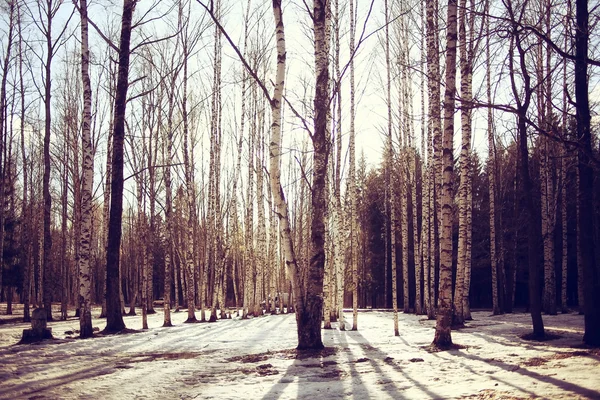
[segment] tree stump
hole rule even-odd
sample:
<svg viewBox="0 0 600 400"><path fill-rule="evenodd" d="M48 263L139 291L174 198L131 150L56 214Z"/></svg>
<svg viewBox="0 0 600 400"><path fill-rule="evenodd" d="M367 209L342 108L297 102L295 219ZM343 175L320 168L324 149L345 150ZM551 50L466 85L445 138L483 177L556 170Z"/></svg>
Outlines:
<svg viewBox="0 0 600 400"><path fill-rule="evenodd" d="M20 344L25 344L37 342L41 341L45 339L52 339L52 329L47 327L47 321L46 310L42 308L36 308L31 315L31 320L32 328L23 330L23 335Z"/></svg>

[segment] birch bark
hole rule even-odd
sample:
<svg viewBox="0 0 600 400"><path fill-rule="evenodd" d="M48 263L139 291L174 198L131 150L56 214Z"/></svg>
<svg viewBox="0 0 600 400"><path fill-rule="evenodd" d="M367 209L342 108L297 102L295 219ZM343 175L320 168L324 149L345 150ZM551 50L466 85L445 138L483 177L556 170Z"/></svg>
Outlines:
<svg viewBox="0 0 600 400"><path fill-rule="evenodd" d="M465 277L470 266L470 237L469 233L472 229L470 222L469 192L471 191L471 124L472 90L472 54L468 46L472 46L467 39L467 20L474 18L468 14L467 1L461 0L459 15L459 24L461 87L461 144L460 163L459 206L459 225L458 258L456 286L454 301L455 324L463 325L465 319L464 306L464 299L468 294L468 288L465 283ZM490 215L492 212L492 200L490 200ZM494 249L494 261L495 259L495 243L491 242ZM495 270L492 270L492 277L495 278ZM497 285L495 290L497 299ZM492 215L489 220L492 221Z"/></svg>
<svg viewBox="0 0 600 400"><path fill-rule="evenodd" d="M456 67L457 23L457 0L448 0L448 6L447 19L445 88L444 103L444 127L442 144L443 156L443 175L441 199L442 213L440 243L440 276L439 307L437 316L435 337L432 344L440 348L449 348L452 344L451 334L452 312L452 216L453 152L454 115Z"/></svg>
<svg viewBox="0 0 600 400"><path fill-rule="evenodd" d="M90 54L88 44L88 23L87 0L80 0L81 34L81 73L83 85L83 107L82 130L83 174L82 173L81 226L79 265L79 280L80 338L87 338L93 335L92 325L91 304L90 260L91 225L93 176L94 164L90 131L92 98L92 92L89 73L89 66Z"/></svg>
<svg viewBox="0 0 600 400"><path fill-rule="evenodd" d="M350 203L350 244L353 285L353 322L352 331L358 330L358 263L356 249L356 215L357 205L355 157L355 77L354 57L351 57L349 66L350 72L350 121L349 144L349 179ZM317 91L315 97L315 108L316 110L324 106L324 102L328 97L328 93L318 93L323 89L327 90L327 87L319 88L319 84L321 80L325 81L329 79L327 71L328 65L328 60L327 60L329 48L325 42L322 47L322 55L317 54L318 49L317 28L317 20L315 20L315 49L317 68ZM350 51L352 54L355 50L355 18L354 1L350 0ZM329 8L329 2L320 0L315 0L315 13L317 8L317 3L322 2L321 7ZM317 208L314 201L315 194L313 191L313 207ZM326 138L321 145L327 147ZM329 12L325 11L325 18L327 19ZM315 156L315 166L318 160ZM318 145L315 142L315 151ZM327 163L326 157L323 163ZM321 83L322 87L326 83ZM315 174L312 179L316 179ZM319 217L313 215L315 219Z"/></svg>
<svg viewBox="0 0 600 400"><path fill-rule="evenodd" d="M185 205L187 212L185 226L185 234L187 238L185 252L185 265L184 269L186 284L187 312L188 316L185 323L193 323L198 322L195 315L196 303L196 276L195 271L194 242L196 239L194 233L194 224L196 211L195 206L194 184L190 157L191 153L189 134L189 125L187 105L188 62L186 56L184 62L182 87L183 91L181 103L181 107L183 124L183 144L184 166L185 188ZM183 47L184 54L187 54L188 49L185 41ZM202 293L200 297L202 300Z"/></svg>
<svg viewBox="0 0 600 400"><path fill-rule="evenodd" d="M386 157L386 174L388 178L386 192L386 198L385 200L386 206L390 208L391 238L391 248L386 253L390 252L392 269L391 271L392 279L392 304L394 316L394 335L399 337L397 297L397 285L395 235L396 225L395 207L393 202L389 195L391 188L393 187L391 178L392 174L393 162L392 121L391 86L390 38L389 37L389 24L390 22L388 0L385 0L384 4L385 14L385 49L387 89L386 93L387 97L387 134ZM387 261L385 267L387 272ZM387 285L387 276L385 279ZM385 307L388 306L386 301Z"/></svg>
<svg viewBox="0 0 600 400"><path fill-rule="evenodd" d="M430 308L428 312L428 317L433 318L435 314L435 270L439 260L438 246L440 214L439 200L441 192L442 157L441 152L441 124L440 101L440 85L441 77L440 70L437 31L438 27L437 18L438 0L426 0L426 21L427 43L427 62L429 101L429 115L432 139L430 174L430 219L431 223L430 236L430 288Z"/></svg>

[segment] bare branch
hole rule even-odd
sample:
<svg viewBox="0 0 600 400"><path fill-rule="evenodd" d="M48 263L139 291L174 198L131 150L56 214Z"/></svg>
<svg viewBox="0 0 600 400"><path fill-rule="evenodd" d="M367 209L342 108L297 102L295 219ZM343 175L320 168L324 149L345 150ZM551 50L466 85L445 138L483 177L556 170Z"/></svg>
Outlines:
<svg viewBox="0 0 600 400"><path fill-rule="evenodd" d="M107 44L107 45L115 51L118 52L119 48L107 37L93 21L92 19L88 17L88 22L95 30L100 36ZM81 12L79 5L77 4L77 0L73 0L73 3L78 12Z"/></svg>
<svg viewBox="0 0 600 400"><path fill-rule="evenodd" d="M213 10L212 1L210 3L210 7L204 4L201 0L196 0L207 12L219 30L225 37L243 64L246 69L259 86L269 103L273 101L271 96L263 81L259 78L256 72L251 68L246 59L237 46L233 41L227 32L214 14Z"/></svg>

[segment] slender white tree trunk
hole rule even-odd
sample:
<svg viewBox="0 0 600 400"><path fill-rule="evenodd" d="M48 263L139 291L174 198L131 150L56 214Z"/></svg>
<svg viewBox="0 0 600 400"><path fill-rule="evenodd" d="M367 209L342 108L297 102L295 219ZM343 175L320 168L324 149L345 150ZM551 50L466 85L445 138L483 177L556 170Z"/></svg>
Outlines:
<svg viewBox="0 0 600 400"><path fill-rule="evenodd" d="M441 78L439 61L438 38L437 30L438 26L437 20L438 4L437 0L426 0L427 60L428 84L429 98L429 123L431 127L432 143L430 167L430 219L431 223L430 236L430 277L429 281L430 287L430 308L427 316L432 319L435 315L435 270L439 260L439 255L437 248L439 233L437 227L440 222L439 203L441 188L442 159L441 154L441 124L440 101L440 84Z"/></svg>
<svg viewBox="0 0 600 400"><path fill-rule="evenodd" d="M444 127L442 144L443 164L443 181L441 199L442 213L440 243L440 272L439 307L437 316L435 337L433 343L436 347L447 348L452 345L451 333L452 313L452 251L453 247L452 238L453 156L454 111L455 97L457 26L457 0L448 0L446 43L446 59L444 109Z"/></svg>
<svg viewBox="0 0 600 400"><path fill-rule="evenodd" d="M394 202L390 195L392 186L393 166L392 107L391 100L391 71L390 48L389 25L390 22L388 0L385 0L384 4L385 14L385 49L387 89L386 93L387 97L387 133L386 156L386 174L387 178L385 194L386 193L385 203L390 212L391 238L391 248L385 252L390 254L392 267L391 271L392 285L392 304L394 316L394 335L399 336L398 318L397 297L396 248L395 238L396 224L396 219ZM387 261L386 259L385 267L387 272ZM387 237L386 239L386 249L387 247ZM385 279L387 285L387 275ZM388 306L386 301L385 307Z"/></svg>
<svg viewBox="0 0 600 400"><path fill-rule="evenodd" d="M270 156L270 182L280 227L280 231L287 269L292 283L293 295L296 307L296 315L298 326L298 334L300 343L301 329L300 316L304 308L304 294L299 285L301 279L292 239L289 218L288 207L281 184L280 158L281 154L281 103L285 82L285 67L286 63L285 34L280 0L273 0L273 11L275 20L277 51L277 65L274 91L271 101L271 113L272 117L271 134L271 140L269 148Z"/></svg>
<svg viewBox="0 0 600 400"><path fill-rule="evenodd" d="M93 336L91 307L90 255L91 233L93 172L94 164L90 130L91 118L92 92L89 74L89 66L90 54L88 46L88 23L87 0L81 0L79 5L81 20L81 54L82 60L81 69L84 93L82 131L83 170L82 179L82 194L81 205L82 209L79 263L79 283L80 335L81 339Z"/></svg>
<svg viewBox="0 0 600 400"><path fill-rule="evenodd" d="M459 23L461 86L461 140L459 197L458 201L459 211L459 226L458 259L455 296L454 294L454 309L455 323L462 325L465 319L464 308L464 301L465 293L469 294L465 282L466 271L470 266L470 259L469 232L472 228L469 224L469 201L471 166L471 114L472 88L471 55L468 49L467 30L467 0L461 0L459 16ZM490 201L490 215L492 212L492 201Z"/></svg>
<svg viewBox="0 0 600 400"><path fill-rule="evenodd" d="M187 308L188 317L185 323L191 323L198 322L195 315L196 303L195 305L196 291L194 244L195 239L193 226L195 219L195 191L191 163L190 159L191 155L191 151L189 143L189 126L187 104L187 84L188 76L187 71L188 65L187 56L184 61L183 78L182 86L183 91L181 104L183 125L183 144L184 166L185 188L185 206L187 210L185 225L182 229L182 234L186 236L185 257L184 255L185 269ZM184 54L187 54L187 45L184 43ZM202 300L202 292L200 298Z"/></svg>
<svg viewBox="0 0 600 400"><path fill-rule="evenodd" d="M358 330L358 265L356 243L356 234L357 198L355 168L355 108L355 76L354 58L351 58L349 67L350 71L350 121L349 144L349 179L350 201L350 245L353 285L353 322L352 331ZM354 0L350 0L350 52L353 53L355 48L355 19Z"/></svg>

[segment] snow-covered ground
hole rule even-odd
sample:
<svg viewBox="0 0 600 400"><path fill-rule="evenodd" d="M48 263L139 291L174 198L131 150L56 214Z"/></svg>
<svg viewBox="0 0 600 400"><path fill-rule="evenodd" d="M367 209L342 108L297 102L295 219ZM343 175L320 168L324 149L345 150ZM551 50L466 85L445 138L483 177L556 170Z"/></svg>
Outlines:
<svg viewBox="0 0 600 400"><path fill-rule="evenodd" d="M184 324L187 312L173 314L174 327L162 328L162 312L149 316L149 330L139 333L102 336L84 340L69 338L78 327L78 319L49 323L56 340L33 345L16 345L28 324L6 322L11 316L0 315L0 363L0 399L176 399L294 399L299 398L320 399L343 398L366 399L423 399L432 398L501 399L542 398L557 399L600 398L600 352L581 347L583 318L575 314L544 316L545 327L562 338L541 343L522 340L520 336L530 331L530 320L527 314L491 316L489 312L475 312L467 328L453 332L453 341L465 348L442 352L428 352L424 347L432 343L434 322L420 316L400 314L400 337L393 337L393 316L391 312L359 312L359 331L341 331L336 328L322 332L326 349L318 353L308 354L296 352L296 323L293 315L271 315L247 320L231 319L209 324ZM127 328L141 328L141 316L125 317ZM94 325L103 330L105 320L94 319ZM352 323L352 313L346 312L347 322Z"/></svg>

